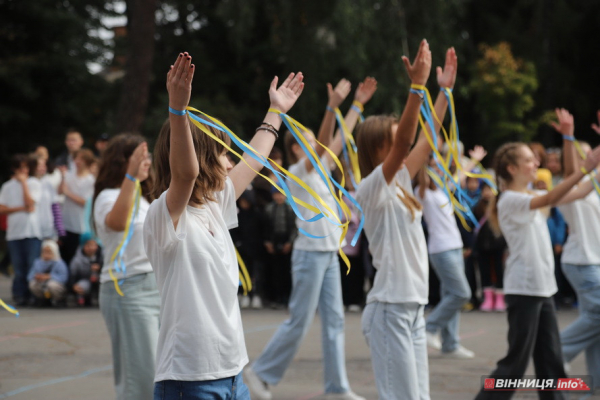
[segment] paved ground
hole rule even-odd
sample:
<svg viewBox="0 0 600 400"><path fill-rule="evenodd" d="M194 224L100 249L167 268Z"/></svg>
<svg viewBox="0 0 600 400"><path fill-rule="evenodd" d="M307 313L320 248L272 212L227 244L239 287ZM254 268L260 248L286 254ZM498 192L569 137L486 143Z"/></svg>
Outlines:
<svg viewBox="0 0 600 400"><path fill-rule="evenodd" d="M94 308L70 308L57 310L49 309L22 309L20 318L16 318L4 311L0 311L0 399L24 400L41 399L45 400L66 399L104 400L114 398L109 339L99 310ZM462 314L461 332L463 344L477 353L474 360L452 360L442 359L434 353L430 353L431 399L456 400L472 399L479 388L481 376L490 372L496 361L506 352L506 319L504 314L488 314L474 312ZM322 391L322 370L320 346L320 323L317 317L297 355L279 386L273 388L274 399L283 400L299 400L318 399ZM360 314L346 313L346 353L348 374L353 390L369 399L376 399L377 395L367 346L360 331ZM287 317L284 310L244 310L243 317L249 355L252 360L258 355L277 327ZM565 327L577 316L575 311L559 312L560 327ZM585 374L584 358L580 356L572 363L572 375ZM9 280L0 276L0 298L10 299ZM535 394L514 396L515 399L537 399Z"/></svg>

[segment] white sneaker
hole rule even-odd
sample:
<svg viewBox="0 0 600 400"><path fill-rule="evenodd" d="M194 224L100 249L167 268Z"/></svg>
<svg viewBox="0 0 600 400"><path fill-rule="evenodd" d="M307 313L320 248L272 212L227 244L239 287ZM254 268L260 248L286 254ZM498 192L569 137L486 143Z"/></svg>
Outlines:
<svg viewBox="0 0 600 400"><path fill-rule="evenodd" d="M447 358L462 359L470 359L474 358L474 352L465 348L465 347L459 345L454 351L448 352L442 352L442 356Z"/></svg>
<svg viewBox="0 0 600 400"><path fill-rule="evenodd" d="M243 371L243 376L244 382L248 388L250 392L252 399L257 400L272 400L272 395L268 388L268 384L262 381L249 365Z"/></svg>
<svg viewBox="0 0 600 400"><path fill-rule="evenodd" d="M565 373L569 374L571 370L571 366L570 363L569 363L565 361L564 364L564 369Z"/></svg>
<svg viewBox="0 0 600 400"><path fill-rule="evenodd" d="M263 307L260 297L256 296L255 295L252 299L251 306L254 309L262 309Z"/></svg>
<svg viewBox="0 0 600 400"><path fill-rule="evenodd" d="M250 300L249 296L242 296L240 300L240 306L242 309L249 308L250 306Z"/></svg>
<svg viewBox="0 0 600 400"><path fill-rule="evenodd" d="M348 312L356 313L360 313L362 310L362 309L359 305L353 304L348 306Z"/></svg>
<svg viewBox="0 0 600 400"><path fill-rule="evenodd" d="M347 391L349 392L341 393L326 393L323 397L324 399L331 400L367 400L363 397L362 397L351 391Z"/></svg>
<svg viewBox="0 0 600 400"><path fill-rule="evenodd" d="M439 336L436 334L428 332L426 332L427 346L434 349L439 350L441 350L442 346Z"/></svg>

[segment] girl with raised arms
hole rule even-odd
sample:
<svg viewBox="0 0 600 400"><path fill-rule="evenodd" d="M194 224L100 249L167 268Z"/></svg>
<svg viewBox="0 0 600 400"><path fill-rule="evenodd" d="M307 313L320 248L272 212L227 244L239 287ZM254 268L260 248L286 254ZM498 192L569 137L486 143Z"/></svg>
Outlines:
<svg viewBox="0 0 600 400"><path fill-rule="evenodd" d="M167 89L169 93L169 120L164 125L157 140L154 156L156 175L155 192L158 198L150 207L144 228L144 243L156 277L161 300L160 328L157 351L154 399L250 399L249 393L240 373L248 361L237 295L239 279L235 250L228 229L237 226L236 201L257 174L242 161L233 169L226 156L226 149L190 122L185 110L189 102L195 68L188 53L181 53L167 75ZM304 87L302 73L291 73L278 89L276 76L269 87L270 107L285 113L294 105ZM260 155L268 156L275 142L282 119L275 113L268 112L250 144ZM207 127L215 135L228 144L229 137L219 130ZM263 166L246 154L245 158L255 171Z"/></svg>

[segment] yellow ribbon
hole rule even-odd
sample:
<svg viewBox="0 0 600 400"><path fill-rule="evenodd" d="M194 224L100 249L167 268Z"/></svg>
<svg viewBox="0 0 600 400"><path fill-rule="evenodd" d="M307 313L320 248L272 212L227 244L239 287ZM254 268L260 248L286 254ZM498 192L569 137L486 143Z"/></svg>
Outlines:
<svg viewBox="0 0 600 400"><path fill-rule="evenodd" d="M18 317L20 312L13 307L7 304L1 299L0 300L0 306L1 306L9 312L13 314Z"/></svg>
<svg viewBox="0 0 600 400"><path fill-rule="evenodd" d="M108 271L111 278L114 284L115 289L120 296L124 296L124 294L121 290L118 281L117 277L114 275L113 270L114 263L120 251L123 247L126 241L130 231L130 229L134 229L134 226L132 224L134 218L133 214L135 210L139 208L139 203L141 199L141 186L139 180L136 180L135 187L135 200L133 205L130 209L128 215L125 230L124 230L122 239L118 247L116 248L111 257Z"/></svg>
<svg viewBox="0 0 600 400"><path fill-rule="evenodd" d="M240 254L236 248L236 254L238 262L239 268L239 278L242 285L243 293L245 296L253 289L251 279L247 270L247 268Z"/></svg>
<svg viewBox="0 0 600 400"><path fill-rule="evenodd" d="M340 129L342 130L346 145L350 162L349 168L351 168L353 173L355 182L358 184L361 180L361 176L358 159L358 155L356 150L356 145L352 135L347 126L341 112L339 108L337 108L333 111L335 111L337 118L340 123ZM354 188L355 190L358 188Z"/></svg>

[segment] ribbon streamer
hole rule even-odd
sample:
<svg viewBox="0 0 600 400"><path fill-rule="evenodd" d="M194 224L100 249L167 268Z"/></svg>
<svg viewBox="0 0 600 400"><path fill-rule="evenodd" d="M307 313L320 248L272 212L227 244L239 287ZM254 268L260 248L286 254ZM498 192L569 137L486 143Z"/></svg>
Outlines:
<svg viewBox="0 0 600 400"><path fill-rule="evenodd" d="M135 187L135 194L134 203L129 212L125 229L123 233L123 238L111 256L110 263L114 265L114 270L124 278L126 275L126 265L123 260L124 253L134 233L134 226L138 213L142 194L141 187L139 180L136 180ZM125 296L120 288L120 284L122 284L122 279L120 283L113 272L113 268L109 268L109 274L114 284L115 289L120 296Z"/></svg>
<svg viewBox="0 0 600 400"><path fill-rule="evenodd" d="M19 317L20 314L18 310L11 306L7 304L1 299L0 300L0 307L1 305L4 309L13 314L17 317Z"/></svg>
<svg viewBox="0 0 600 400"><path fill-rule="evenodd" d="M569 136L563 135L563 139L573 142L574 145L579 155L583 160L587 160L587 156L583 150L578 140L576 140L574 136ZM595 190L600 198L600 186L596 178L598 175L598 171L595 169L588 174L589 175Z"/></svg>
<svg viewBox="0 0 600 400"><path fill-rule="evenodd" d="M361 180L361 176L358 159L357 148L353 137L347 126L339 108L336 108L334 111L336 118L342 137L343 146L342 146L344 158L349 168L349 176L352 184L356 191L356 189Z"/></svg>
<svg viewBox="0 0 600 400"><path fill-rule="evenodd" d="M238 250L236 248L236 253L239 269L239 275L240 283L242 287L244 296L253 289L251 279L247 270L247 268Z"/></svg>

